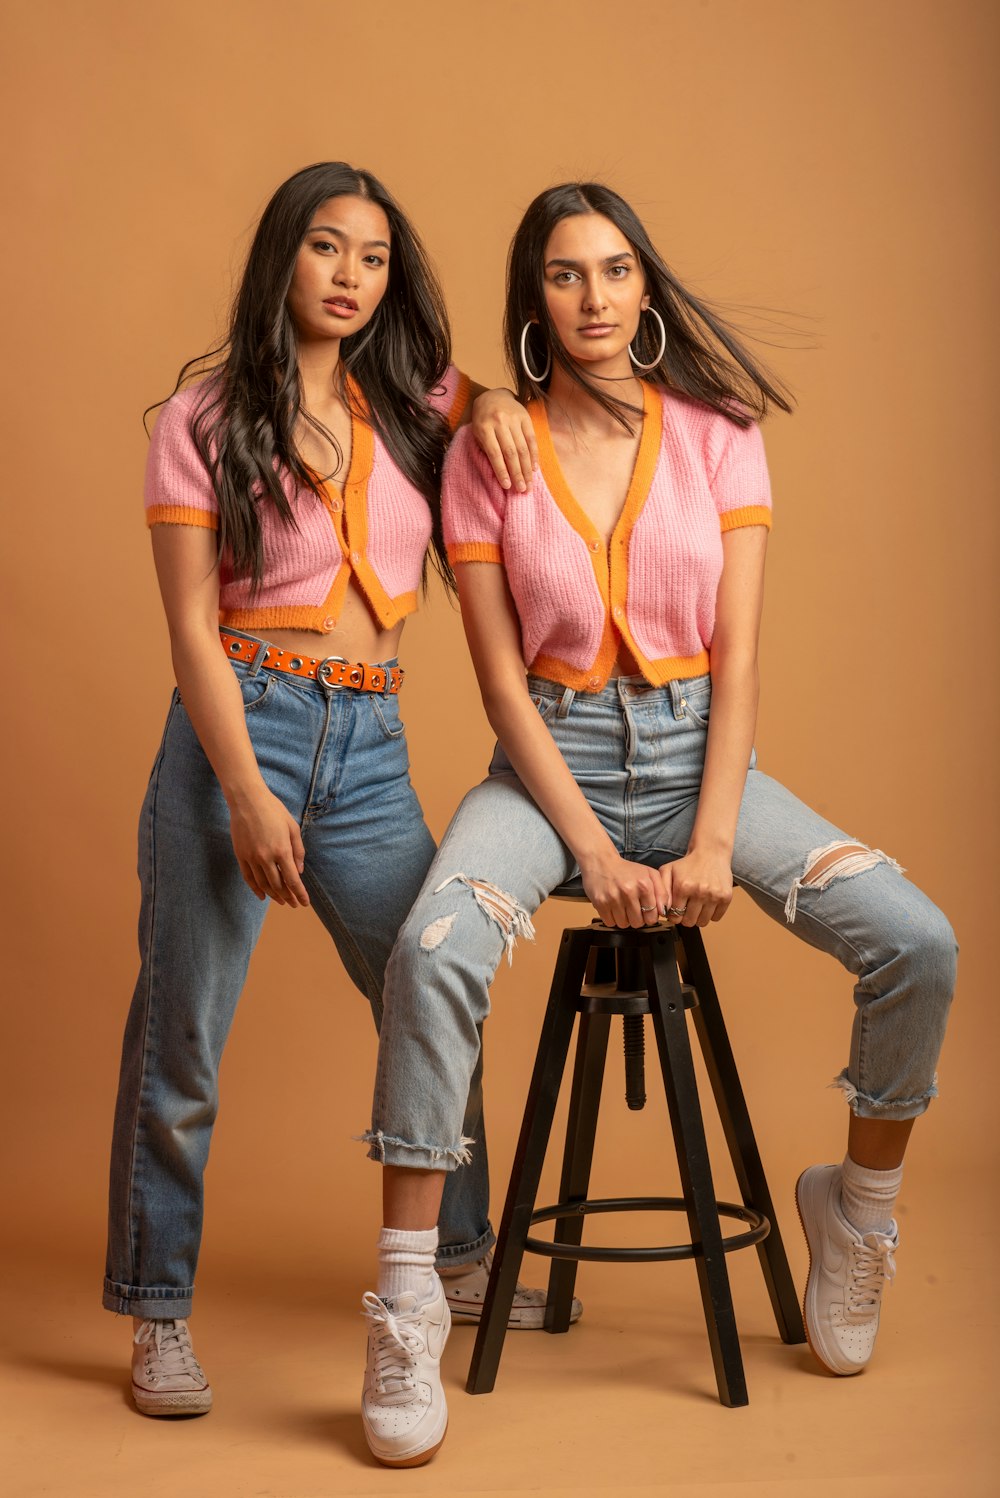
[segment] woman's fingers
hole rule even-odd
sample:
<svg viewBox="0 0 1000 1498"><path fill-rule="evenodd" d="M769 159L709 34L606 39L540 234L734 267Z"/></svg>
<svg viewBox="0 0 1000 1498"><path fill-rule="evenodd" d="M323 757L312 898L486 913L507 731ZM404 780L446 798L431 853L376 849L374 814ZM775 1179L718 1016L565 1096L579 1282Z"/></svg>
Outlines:
<svg viewBox="0 0 1000 1498"><path fill-rule="evenodd" d="M262 900L268 897L267 892L261 885L253 868L247 860L238 860L241 873L247 885L258 899Z"/></svg>
<svg viewBox="0 0 1000 1498"><path fill-rule="evenodd" d="M528 451L530 467L525 474L526 480L530 481L531 473L540 467L540 459L533 424L529 415L525 412L521 418L521 432Z"/></svg>
<svg viewBox="0 0 1000 1498"><path fill-rule="evenodd" d="M504 489L510 488L511 482L505 457L496 436L495 431L484 433L479 440L481 449L488 460L499 482Z"/></svg>

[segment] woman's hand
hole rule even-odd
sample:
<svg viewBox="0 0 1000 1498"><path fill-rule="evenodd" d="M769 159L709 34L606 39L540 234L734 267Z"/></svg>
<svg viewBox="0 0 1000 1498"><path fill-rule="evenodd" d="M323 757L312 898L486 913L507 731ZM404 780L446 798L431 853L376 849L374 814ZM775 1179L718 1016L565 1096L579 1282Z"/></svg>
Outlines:
<svg viewBox="0 0 1000 1498"><path fill-rule="evenodd" d="M472 407L471 425L476 442L489 460L502 487L509 490L512 483L518 492L526 492L539 461L533 426L527 411L517 400L510 390L503 388L485 391L477 396Z"/></svg>
<svg viewBox="0 0 1000 1498"><path fill-rule="evenodd" d="M299 826L279 799L264 787L248 798L230 806L231 833L234 850L245 882L259 899L270 898L282 905L309 906L309 897L300 876L304 867L304 849Z"/></svg>
<svg viewBox="0 0 1000 1498"><path fill-rule="evenodd" d="M694 850L675 862L664 865L659 870L666 893L667 917L671 924L681 924L687 927L705 927L709 922L720 920L729 907L734 892L730 856L722 851L702 851ZM682 909L683 915L675 914Z"/></svg>
<svg viewBox="0 0 1000 1498"><path fill-rule="evenodd" d="M582 870L584 890L605 926L639 928L657 923L668 900L662 870L627 861L616 854L596 865Z"/></svg>

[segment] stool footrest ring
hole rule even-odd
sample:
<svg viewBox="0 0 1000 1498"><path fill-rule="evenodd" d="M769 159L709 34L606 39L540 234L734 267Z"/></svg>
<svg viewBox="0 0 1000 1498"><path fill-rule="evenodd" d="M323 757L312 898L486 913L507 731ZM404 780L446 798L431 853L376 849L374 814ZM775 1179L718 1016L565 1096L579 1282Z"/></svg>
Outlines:
<svg viewBox="0 0 1000 1498"><path fill-rule="evenodd" d="M525 1242L526 1251L554 1259L591 1262L654 1262L695 1258L701 1250L690 1242L673 1245L618 1248L553 1242L528 1236ZM531 1224L558 1219L612 1212L641 1211L685 1212L688 1206L682 1197L628 1197L624 1198L593 1199L559 1203L532 1211ZM747 1224L746 1230L723 1239L721 1248L727 1253L758 1244L770 1232L770 1220L754 1207L716 1201L718 1215L734 1218Z"/></svg>

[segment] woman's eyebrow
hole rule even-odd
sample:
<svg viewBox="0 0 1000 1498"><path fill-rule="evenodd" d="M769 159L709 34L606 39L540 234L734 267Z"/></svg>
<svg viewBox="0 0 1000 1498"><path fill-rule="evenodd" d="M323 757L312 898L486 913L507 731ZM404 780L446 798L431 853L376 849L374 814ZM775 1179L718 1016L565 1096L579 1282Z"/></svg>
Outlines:
<svg viewBox="0 0 1000 1498"><path fill-rule="evenodd" d="M343 230L327 225L311 225L307 232L324 232L345 239L349 237ZM381 240L373 240L363 243L362 248L380 247L388 251L390 247L389 243Z"/></svg>
<svg viewBox="0 0 1000 1498"><path fill-rule="evenodd" d="M583 263L575 260L569 259L554 258L546 262L545 268L557 267L577 269L581 267ZM635 256L629 251L622 252L605 257L599 263L604 266L627 259L634 260Z"/></svg>

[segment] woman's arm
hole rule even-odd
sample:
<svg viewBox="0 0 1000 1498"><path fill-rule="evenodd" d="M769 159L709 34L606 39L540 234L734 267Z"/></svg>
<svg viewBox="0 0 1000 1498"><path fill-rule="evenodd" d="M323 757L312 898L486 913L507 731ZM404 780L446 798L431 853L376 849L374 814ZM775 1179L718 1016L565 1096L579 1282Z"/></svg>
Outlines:
<svg viewBox="0 0 1000 1498"><path fill-rule="evenodd" d="M175 675L185 709L219 782L230 811L232 841L244 880L259 899L269 896L280 904L309 905L309 898L300 877L304 864L304 849L298 824L264 782L248 736L240 686L219 644L218 623L219 582L215 532L207 528L178 525L155 525L151 532L157 576L168 624Z"/></svg>
<svg viewBox="0 0 1000 1498"><path fill-rule="evenodd" d="M553 738L536 711L528 693L522 656L519 622L502 567L490 563L457 564L456 571L464 625L487 717L522 783L573 854L581 870L585 891L606 925L639 927L656 922L665 901L665 887L659 871L623 860L579 788Z"/></svg>
<svg viewBox="0 0 1000 1498"><path fill-rule="evenodd" d="M761 525L734 529L723 534L724 565L717 596L715 631L710 653L712 692L706 757L696 817L686 856L661 870L669 891L668 906L687 907L682 924L703 926L722 917L733 899L731 856L755 729L758 695L758 642L762 605L767 529Z"/></svg>
<svg viewBox="0 0 1000 1498"><path fill-rule="evenodd" d="M505 490L510 488L512 481L517 492L526 492L530 484L533 470L538 464L538 453L532 422L525 407L520 404L512 392L505 388L489 390L472 382L469 401L459 425L471 422L476 442L489 460L500 483Z"/></svg>

